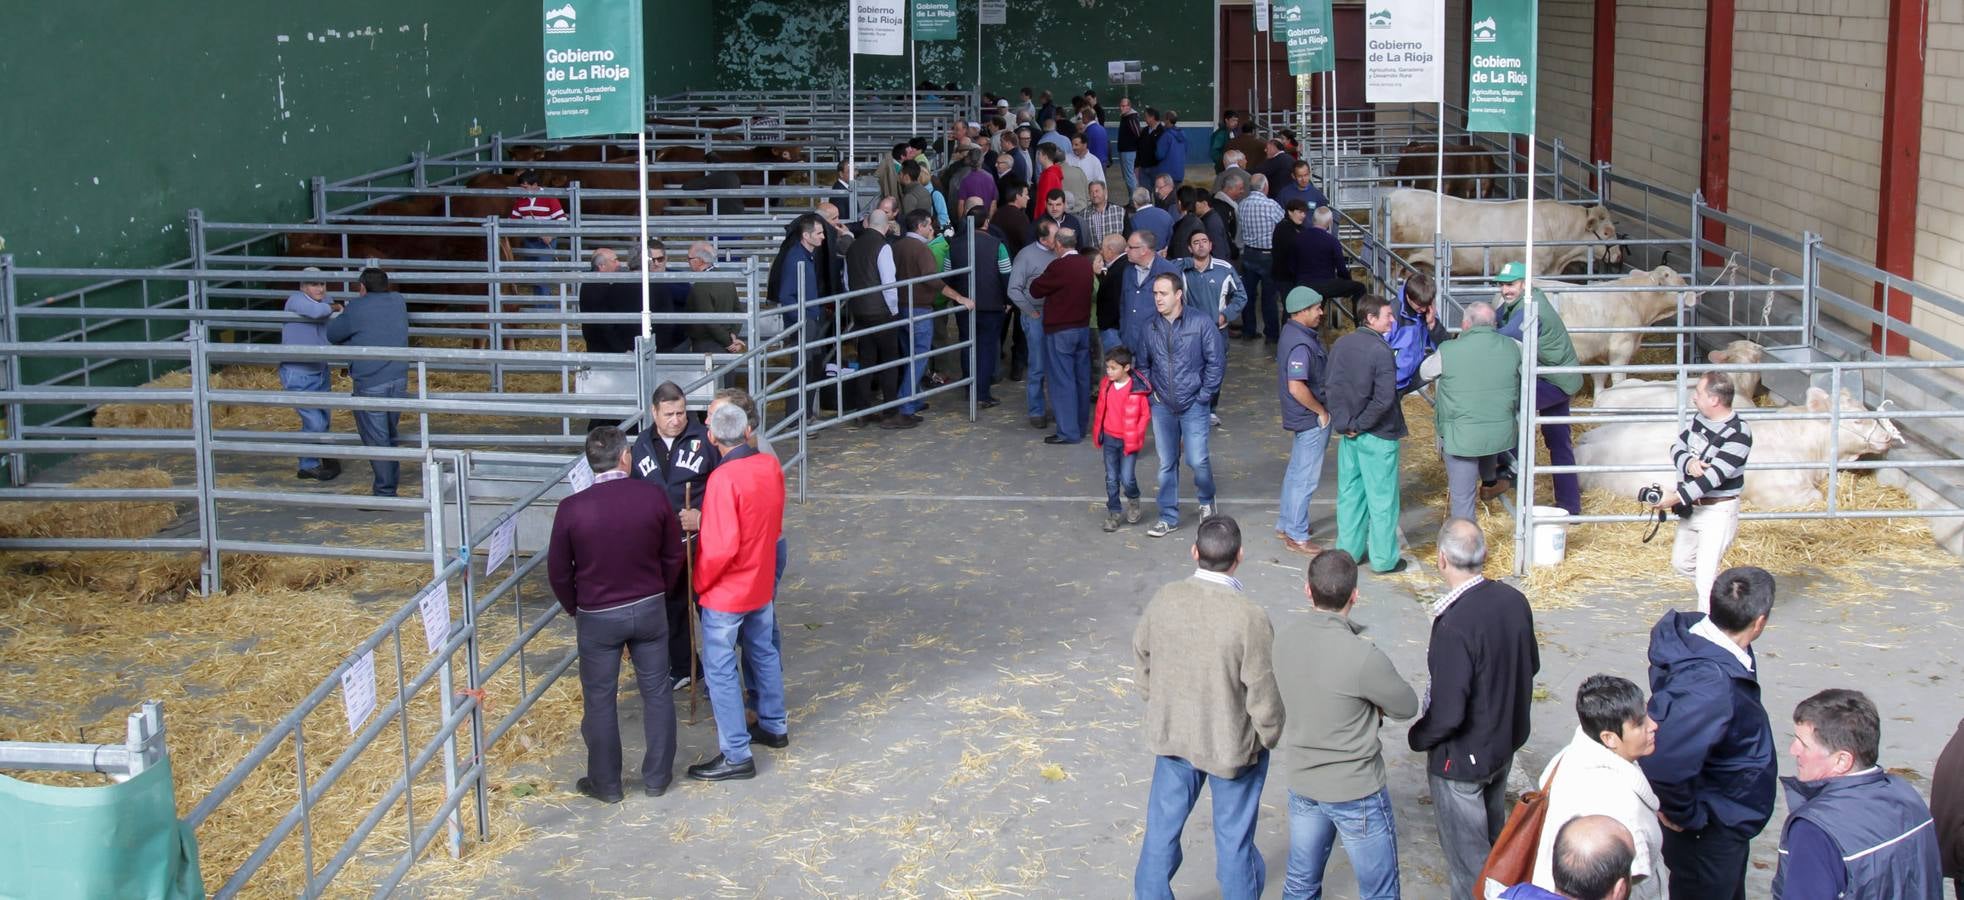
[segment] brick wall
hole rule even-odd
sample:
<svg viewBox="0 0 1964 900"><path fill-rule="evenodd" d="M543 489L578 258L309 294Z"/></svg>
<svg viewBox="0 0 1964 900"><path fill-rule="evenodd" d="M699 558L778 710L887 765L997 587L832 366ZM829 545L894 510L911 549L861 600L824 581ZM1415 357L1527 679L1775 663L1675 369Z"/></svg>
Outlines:
<svg viewBox="0 0 1964 900"><path fill-rule="evenodd" d="M1705 3L1701 0L1624 0L1619 7L1616 46L1618 74L1613 102L1613 164L1617 171L1687 193L1697 187L1700 126Z"/></svg>
<svg viewBox="0 0 1964 900"><path fill-rule="evenodd" d="M1964 111L1964 0L1933 0L1930 6L1918 206L1915 277L1952 294L1964 296ZM1920 302L1912 317L1912 323L1954 343L1964 344L1964 319Z"/></svg>
<svg viewBox="0 0 1964 900"><path fill-rule="evenodd" d="M1544 140L1561 140L1569 151L1587 160L1591 103L1594 0L1541 0L1538 46L1540 77L1537 87L1537 134Z"/></svg>

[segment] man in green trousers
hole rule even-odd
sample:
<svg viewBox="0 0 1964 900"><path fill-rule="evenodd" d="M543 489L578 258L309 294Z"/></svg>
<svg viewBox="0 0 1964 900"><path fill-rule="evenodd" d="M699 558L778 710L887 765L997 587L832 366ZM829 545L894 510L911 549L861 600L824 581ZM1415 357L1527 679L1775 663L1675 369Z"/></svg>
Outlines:
<svg viewBox="0 0 1964 900"><path fill-rule="evenodd" d="M1337 506L1337 549L1343 549L1381 575L1404 571L1408 563L1399 554L1398 523L1400 504L1398 483L1400 440L1408 434L1397 389L1396 355L1386 338L1397 318L1391 304L1381 296L1371 294L1358 301L1357 312L1363 326L1339 339L1329 351L1326 405L1338 448Z"/></svg>

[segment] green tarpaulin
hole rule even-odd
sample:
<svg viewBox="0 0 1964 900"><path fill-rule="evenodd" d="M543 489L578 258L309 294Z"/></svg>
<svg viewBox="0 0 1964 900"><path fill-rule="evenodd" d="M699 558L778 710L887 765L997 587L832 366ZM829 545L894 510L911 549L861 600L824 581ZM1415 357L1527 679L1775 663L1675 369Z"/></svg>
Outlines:
<svg viewBox="0 0 1964 900"><path fill-rule="evenodd" d="M145 900L174 900L205 897L194 836L176 816L171 770L167 760L124 782L98 787L59 787L28 783L0 775L0 881L0 897L57 900L92 898L141 898Z"/></svg>

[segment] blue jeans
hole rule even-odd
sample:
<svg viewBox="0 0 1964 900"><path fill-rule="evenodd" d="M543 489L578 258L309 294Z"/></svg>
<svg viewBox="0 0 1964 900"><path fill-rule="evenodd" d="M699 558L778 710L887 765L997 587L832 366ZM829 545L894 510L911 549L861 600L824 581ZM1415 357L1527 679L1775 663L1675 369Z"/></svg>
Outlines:
<svg viewBox="0 0 1964 900"><path fill-rule="evenodd" d="M1177 412L1155 399L1151 403L1153 432L1158 462L1157 500L1160 520L1171 527L1180 523L1177 502L1178 469L1183 453L1187 466L1192 469L1199 504L1211 506L1214 502L1215 489L1209 456L1210 408L1203 397L1194 401L1185 412Z"/></svg>
<svg viewBox="0 0 1964 900"><path fill-rule="evenodd" d="M1387 787L1361 799L1338 803L1323 803L1289 792L1290 848L1283 897L1287 900L1316 900L1323 895L1323 875L1336 838L1340 835L1358 880L1360 900L1397 900L1401 895L1394 814Z"/></svg>
<svg viewBox="0 0 1964 900"><path fill-rule="evenodd" d="M975 315L975 329L976 388L978 400L993 401L992 386L998 367L1004 321L1006 315L1005 311L977 311Z"/></svg>
<svg viewBox="0 0 1964 900"><path fill-rule="evenodd" d="M1272 341L1279 340L1280 331L1278 301L1274 295L1278 287L1272 281L1272 252L1249 247L1243 250L1240 262L1240 270L1248 300L1241 313L1242 334L1246 337L1259 331Z"/></svg>
<svg viewBox="0 0 1964 900"><path fill-rule="evenodd" d="M1231 779L1206 774L1179 757L1157 757L1148 803L1146 831L1135 875L1134 897L1138 900L1173 900L1170 881L1184 860L1179 837L1205 783L1213 792L1213 828L1217 855L1216 872L1223 900L1256 900L1265 886L1266 866L1255 840L1256 822L1269 759L1268 750L1262 750L1256 762Z"/></svg>
<svg viewBox="0 0 1964 900"><path fill-rule="evenodd" d="M774 605L777 600L777 588L781 583L788 559L788 550L787 539L781 536L776 545L775 565L772 597L773 611L770 639L773 648L779 651L781 662L781 631L774 612ZM746 710L752 713L756 713L758 695L757 678L747 666L743 671L744 695L744 705ZM780 675L782 670L780 662Z"/></svg>
<svg viewBox="0 0 1964 900"><path fill-rule="evenodd" d="M775 607L769 604L750 613L732 614L705 608L700 611L701 653L704 677L718 731L719 747L726 761L739 764L751 758L742 687L737 674L738 653L757 687L758 727L777 735L788 732L779 648L772 638L776 634Z"/></svg>
<svg viewBox="0 0 1964 900"><path fill-rule="evenodd" d="M1112 326L1112 328L1104 328L1099 331L1100 351L1101 357L1116 348L1125 346L1120 330ZM1098 371L1102 371L1102 365L1095 367Z"/></svg>
<svg viewBox="0 0 1964 900"><path fill-rule="evenodd" d="M363 444L370 447L393 447L397 445L399 413L391 411L373 411L357 410L353 415L358 433ZM400 466L398 461L375 459L370 461L373 472L372 492L375 496L396 497ZM354 397L400 399L406 396L406 377L389 381L369 384L355 383L353 390Z"/></svg>
<svg viewBox="0 0 1964 900"><path fill-rule="evenodd" d="M1122 512L1121 491L1125 499L1136 500L1141 496L1136 476L1137 453L1125 453L1123 439L1107 435L1101 438L1105 472L1105 482L1108 500L1108 512L1115 514Z"/></svg>
<svg viewBox="0 0 1964 900"><path fill-rule="evenodd" d="M328 367L323 364L283 363L277 368L283 390L301 392L327 392L330 386ZM326 409L302 407L295 410L300 420L302 433L324 433L328 431L330 422L329 413ZM314 457L303 457L298 459L298 467L302 470L312 469L321 465L321 459Z"/></svg>
<svg viewBox="0 0 1964 900"><path fill-rule="evenodd" d="M552 245L548 239L537 237L526 237L521 242L522 249L537 252L520 255L523 261L533 263L542 263L550 261ZM532 284L521 288L532 294L542 296L552 295L557 292L550 286L545 284Z"/></svg>
<svg viewBox="0 0 1964 900"><path fill-rule="evenodd" d="M1027 413L1030 418L1043 418L1049 410L1045 401L1044 386L1046 369L1044 348L1047 346L1040 315L1023 314L1019 318L1027 345L1030 349L1026 366L1026 401Z"/></svg>
<svg viewBox="0 0 1964 900"><path fill-rule="evenodd" d="M1138 186L1135 172L1137 155L1136 151L1119 152L1120 167L1126 192L1125 199L1120 205L1129 205L1131 194Z"/></svg>
<svg viewBox="0 0 1964 900"><path fill-rule="evenodd" d="M910 398L918 393L920 382L927 372L936 320L925 316L932 313L931 309L920 311L907 330L909 336L911 351L915 356L908 366L903 368L901 396ZM915 401L902 404L900 408L901 413L909 415L919 414L924 403Z"/></svg>
<svg viewBox="0 0 1964 900"><path fill-rule="evenodd" d="M1090 330L1087 326L1062 330L1045 336L1047 354L1046 365L1050 399L1057 423L1057 435L1066 441L1074 443L1082 441L1088 427L1090 411L1089 383L1090 371Z"/></svg>
<svg viewBox="0 0 1964 900"><path fill-rule="evenodd" d="M1310 534L1309 506L1318 487L1329 442L1329 429L1324 425L1293 434L1292 446L1282 485L1281 506L1276 528L1298 542L1307 541Z"/></svg>

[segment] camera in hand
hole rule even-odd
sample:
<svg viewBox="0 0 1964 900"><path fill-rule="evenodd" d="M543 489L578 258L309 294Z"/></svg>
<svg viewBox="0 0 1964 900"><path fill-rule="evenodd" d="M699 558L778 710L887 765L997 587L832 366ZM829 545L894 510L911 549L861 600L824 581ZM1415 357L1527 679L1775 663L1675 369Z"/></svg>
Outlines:
<svg viewBox="0 0 1964 900"><path fill-rule="evenodd" d="M1647 507L1653 507L1663 499L1663 491L1660 484L1653 483L1639 489L1636 496L1638 502Z"/></svg>

